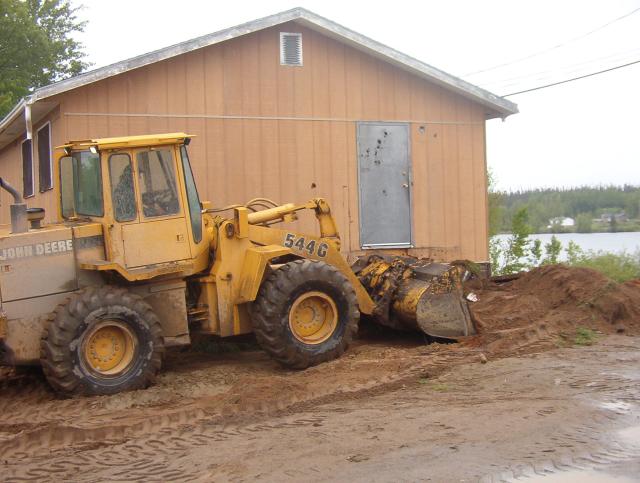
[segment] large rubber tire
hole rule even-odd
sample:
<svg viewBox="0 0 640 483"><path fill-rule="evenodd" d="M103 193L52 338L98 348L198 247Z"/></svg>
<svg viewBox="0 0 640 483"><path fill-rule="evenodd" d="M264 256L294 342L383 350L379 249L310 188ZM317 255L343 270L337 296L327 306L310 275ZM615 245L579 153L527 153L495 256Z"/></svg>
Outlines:
<svg viewBox="0 0 640 483"><path fill-rule="evenodd" d="M338 270L323 262L308 260L297 260L288 263L277 269L263 282L256 300L251 306L252 323L257 340L261 347L280 363L291 368L302 369L340 357L347 348L358 330L359 313L355 291L347 278ZM307 344L298 339L292 331L289 320L290 311L295 301L308 292L319 292L329 297L335 305L338 314L337 323L332 333L319 343Z"/></svg>
<svg viewBox="0 0 640 483"><path fill-rule="evenodd" d="M51 315L41 341L41 364L47 380L56 391L70 395L104 395L144 388L153 382L161 366L164 344L158 319L149 305L140 297L120 287L104 286L87 288L75 294L57 307ZM93 368L86 349L89 337L100 327L113 323L118 324L133 343L129 344L132 349L127 358L127 363L113 374L104 375Z"/></svg>

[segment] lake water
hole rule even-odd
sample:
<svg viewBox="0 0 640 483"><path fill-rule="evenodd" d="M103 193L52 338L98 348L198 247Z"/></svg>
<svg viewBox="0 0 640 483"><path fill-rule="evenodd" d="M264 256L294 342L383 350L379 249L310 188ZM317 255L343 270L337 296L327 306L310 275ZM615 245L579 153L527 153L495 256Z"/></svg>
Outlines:
<svg viewBox="0 0 640 483"><path fill-rule="evenodd" d="M571 240L579 245L584 251L601 251L615 253L619 253L625 251L629 253L634 253L640 251L640 232L619 232L617 233L591 233L587 234L575 233L567 233L555 234L556 238L561 242L563 249L561 259L566 259L566 255L565 250ZM544 245L550 242L553 234L534 234L530 236L530 240L541 239L544 254ZM510 235L497 235L496 237L504 242Z"/></svg>

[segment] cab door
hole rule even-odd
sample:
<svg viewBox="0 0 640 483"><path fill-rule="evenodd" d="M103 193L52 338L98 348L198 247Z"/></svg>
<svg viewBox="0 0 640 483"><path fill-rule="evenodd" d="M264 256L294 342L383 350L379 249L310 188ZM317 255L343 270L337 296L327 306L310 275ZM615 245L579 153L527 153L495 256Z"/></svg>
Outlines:
<svg viewBox="0 0 640 483"><path fill-rule="evenodd" d="M112 241L122 246L118 262L123 263L126 268L132 268L175 261L190 259L191 253L184 207L177 175L176 159L173 146L161 147L146 148L125 153L112 153L109 160L114 220Z"/></svg>

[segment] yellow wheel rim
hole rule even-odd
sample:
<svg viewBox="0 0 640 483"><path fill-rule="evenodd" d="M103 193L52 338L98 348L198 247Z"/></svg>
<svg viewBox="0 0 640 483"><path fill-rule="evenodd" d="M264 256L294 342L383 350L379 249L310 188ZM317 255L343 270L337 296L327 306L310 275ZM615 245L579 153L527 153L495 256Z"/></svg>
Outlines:
<svg viewBox="0 0 640 483"><path fill-rule="evenodd" d="M295 337L302 342L308 344L319 344L327 340L334 332L337 326L338 320L338 312L335 303L331 297L322 292L316 291L301 294L294 302L291 307L289 314L289 325L292 332Z"/></svg>
<svg viewBox="0 0 640 483"><path fill-rule="evenodd" d="M84 337L82 353L88 368L99 375L106 376L117 376L126 371L133 362L137 344L137 338L125 324L114 320L107 320L98 324Z"/></svg>

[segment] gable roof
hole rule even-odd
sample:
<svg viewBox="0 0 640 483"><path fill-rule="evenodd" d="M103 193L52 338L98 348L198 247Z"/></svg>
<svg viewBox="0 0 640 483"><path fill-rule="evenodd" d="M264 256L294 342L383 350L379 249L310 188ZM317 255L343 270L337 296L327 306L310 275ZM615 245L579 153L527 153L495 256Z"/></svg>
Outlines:
<svg viewBox="0 0 640 483"><path fill-rule="evenodd" d="M37 89L29 96L19 103L0 123L0 148L5 144L5 129L22 115L24 105L31 105L48 98L82 86L138 68L195 50L288 22L293 21L312 29L414 74L475 101L487 107L489 111L488 118L505 117L518 112L517 105L512 102L400 52L305 9L299 7L180 43L87 72Z"/></svg>

